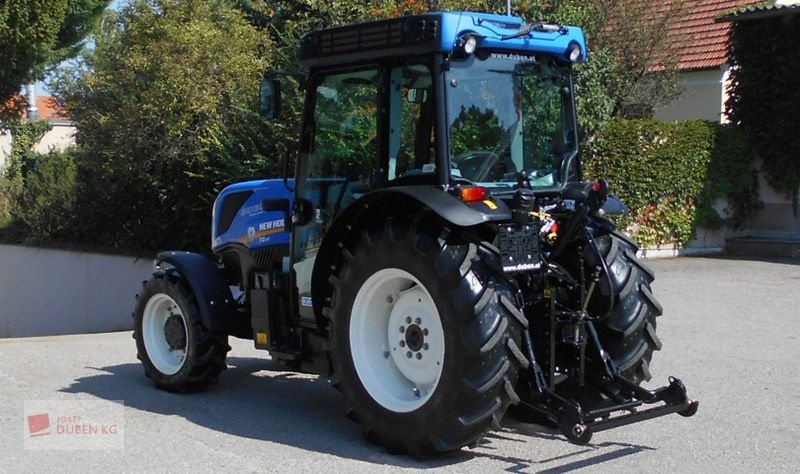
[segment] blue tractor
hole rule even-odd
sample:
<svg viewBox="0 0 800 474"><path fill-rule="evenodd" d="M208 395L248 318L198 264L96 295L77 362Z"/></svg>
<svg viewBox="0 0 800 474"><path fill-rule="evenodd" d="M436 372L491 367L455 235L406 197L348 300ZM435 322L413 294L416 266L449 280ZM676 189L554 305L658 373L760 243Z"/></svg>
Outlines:
<svg viewBox="0 0 800 474"><path fill-rule="evenodd" d="M487 14L440 12L314 31L302 37L300 59L307 69L300 153L293 178L236 183L223 190L213 205L212 258L177 250L159 254L154 275L137 298L134 338L146 373L160 389L182 392L199 391L214 383L225 366L228 336L250 339L289 369L321 374L343 393L352 418L362 425L365 436L393 451L425 456L470 446L499 423L510 405L520 418L552 421L572 442L587 443L594 432L672 413L690 416L698 409L678 378L652 391L639 385L651 378L649 366L653 352L662 348L655 326L662 309L650 289L655 274L636 255L638 247L604 216L625 209L612 195L606 182L582 183L573 83L573 64L587 60L583 31L575 27L541 23L527 24L520 18ZM262 111L266 119L280 119L281 75L271 74L261 85Z"/></svg>

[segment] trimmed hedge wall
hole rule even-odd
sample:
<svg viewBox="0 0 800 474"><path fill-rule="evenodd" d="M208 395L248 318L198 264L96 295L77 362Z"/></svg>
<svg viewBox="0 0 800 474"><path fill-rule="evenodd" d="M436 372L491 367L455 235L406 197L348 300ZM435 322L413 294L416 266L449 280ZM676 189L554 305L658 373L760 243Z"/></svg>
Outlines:
<svg viewBox="0 0 800 474"><path fill-rule="evenodd" d="M715 228L725 224L735 226L742 224L758 206L756 173L737 129L703 121L662 122L654 120L634 120L614 119L589 145L583 154L586 179L606 178L611 184L613 192L626 204L630 211L629 215L616 217L617 224L644 246L674 243L683 246L692 238L697 225ZM728 202L725 217L719 215L713 207L719 198L726 198Z"/></svg>

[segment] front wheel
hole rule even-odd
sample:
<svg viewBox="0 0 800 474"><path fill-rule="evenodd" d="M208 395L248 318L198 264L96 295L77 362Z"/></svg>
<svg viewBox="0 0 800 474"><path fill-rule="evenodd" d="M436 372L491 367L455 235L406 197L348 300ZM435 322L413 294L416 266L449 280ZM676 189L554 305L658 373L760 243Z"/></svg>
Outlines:
<svg viewBox="0 0 800 474"><path fill-rule="evenodd" d="M445 232L428 223L425 230L418 218L414 222L391 220L384 229L363 233L359 243L344 252L344 263L332 280L334 290L330 306L325 311L330 320L334 385L344 393L353 418L361 424L366 437L385 446L391 451L421 456L454 450L477 441L486 431L497 426L508 405L519 400L514 388L519 367L528 363L520 350L523 317L514 305L511 290L489 272L487 257L474 245L452 236L442 238Z"/></svg>
<svg viewBox="0 0 800 474"><path fill-rule="evenodd" d="M226 368L225 359L229 348L225 334L215 332L203 327L194 293L186 280L175 270L169 270L165 273L159 273L146 283L138 297L134 317L134 337L137 348L137 357L141 360L146 374L158 388L175 392L194 392L204 390L210 383L216 383L219 373Z"/></svg>

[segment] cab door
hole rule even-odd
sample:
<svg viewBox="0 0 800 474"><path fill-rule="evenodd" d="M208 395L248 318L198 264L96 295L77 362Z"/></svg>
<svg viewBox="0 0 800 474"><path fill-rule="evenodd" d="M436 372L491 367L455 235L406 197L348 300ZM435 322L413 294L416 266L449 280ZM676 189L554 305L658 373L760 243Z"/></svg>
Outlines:
<svg viewBox="0 0 800 474"><path fill-rule="evenodd" d="M378 159L379 139L378 128L381 97L381 71L375 67L316 75L312 79L308 100L313 102L313 110L307 113L306 122L307 134L296 182L296 200L306 207L310 220L304 225L295 227L292 238L292 261L297 290L297 306L301 319L314 319L311 292L311 277L318 250L325 233L337 215L358 198L378 185L383 179L383 172Z"/></svg>

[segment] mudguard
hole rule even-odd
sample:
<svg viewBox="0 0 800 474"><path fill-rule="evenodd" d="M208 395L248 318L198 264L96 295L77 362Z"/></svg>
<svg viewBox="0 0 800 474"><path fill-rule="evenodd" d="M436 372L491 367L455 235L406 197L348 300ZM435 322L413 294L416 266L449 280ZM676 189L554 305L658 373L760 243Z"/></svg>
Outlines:
<svg viewBox="0 0 800 474"><path fill-rule="evenodd" d="M228 284L216 264L207 257L196 253L181 251L167 251L159 253L156 259L156 264L165 263L171 265L186 279L195 295L203 325L209 329L217 331L225 331L228 323L235 312L235 305Z"/></svg>
<svg viewBox="0 0 800 474"><path fill-rule="evenodd" d="M331 266L335 265L340 253L339 244L360 236L360 231L367 222L374 224L383 209L393 207L409 214L428 208L446 221L458 227L470 227L494 221L506 221L511 219L511 211L500 199L493 199L466 203L437 187L428 185L390 187L371 192L361 197L345 209L335 220L325 235L317 256L312 274L312 297L314 313L319 326L325 326L325 321L321 314L322 304L330 292L328 278Z"/></svg>
<svg viewBox="0 0 800 474"><path fill-rule="evenodd" d="M494 199L466 203L439 188L431 186L400 186L382 189L368 195L371 201L383 199L392 194L400 194L410 197L421 205L430 209L446 221L459 227L469 227L491 221L502 221L511 219L511 211L502 201Z"/></svg>

